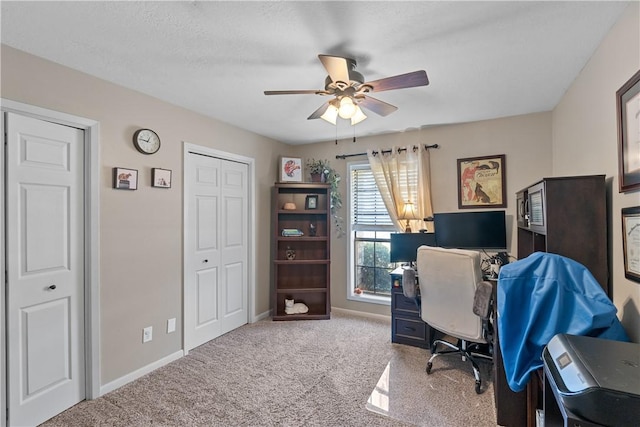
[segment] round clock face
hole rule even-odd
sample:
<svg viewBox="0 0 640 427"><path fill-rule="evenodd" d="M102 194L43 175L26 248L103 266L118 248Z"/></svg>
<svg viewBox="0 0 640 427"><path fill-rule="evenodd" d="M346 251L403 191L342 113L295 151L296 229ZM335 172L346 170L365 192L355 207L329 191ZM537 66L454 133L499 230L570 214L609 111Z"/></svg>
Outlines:
<svg viewBox="0 0 640 427"><path fill-rule="evenodd" d="M148 154L152 154L157 152L160 148L160 139L157 134L153 131L149 129L140 129L136 131L133 137L133 141L135 146L141 153Z"/></svg>

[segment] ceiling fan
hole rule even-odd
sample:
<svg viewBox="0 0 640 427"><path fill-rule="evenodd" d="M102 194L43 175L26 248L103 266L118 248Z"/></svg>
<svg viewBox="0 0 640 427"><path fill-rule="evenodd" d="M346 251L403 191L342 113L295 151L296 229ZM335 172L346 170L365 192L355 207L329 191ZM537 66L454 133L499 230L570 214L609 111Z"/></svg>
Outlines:
<svg viewBox="0 0 640 427"><path fill-rule="evenodd" d="M396 111L397 107L369 96L369 93L428 85L429 81L425 71L421 70L368 82L364 82L364 76L355 70L357 61L350 58L327 55L317 55L328 73L325 82L325 90L298 90L264 91L264 95L312 94L333 96L333 98L325 103L307 118L314 119L321 118L335 125L337 117L351 120L351 126L356 124L367 118L360 107L382 116L386 116Z"/></svg>

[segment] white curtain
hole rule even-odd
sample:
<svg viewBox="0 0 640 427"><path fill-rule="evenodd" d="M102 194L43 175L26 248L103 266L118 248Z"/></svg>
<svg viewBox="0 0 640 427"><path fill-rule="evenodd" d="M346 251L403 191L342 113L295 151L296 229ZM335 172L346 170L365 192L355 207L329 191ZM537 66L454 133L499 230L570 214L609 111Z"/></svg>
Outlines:
<svg viewBox="0 0 640 427"><path fill-rule="evenodd" d="M390 150L368 150L367 154L370 166L378 188L389 214L395 225L397 231L405 231L406 221L400 219L406 203L413 203L418 214L419 218L433 217L433 211L431 199L430 176L430 156L427 148L422 144L418 146L404 148L394 147ZM433 232L433 223L421 220L411 220L409 224L412 230L427 229Z"/></svg>

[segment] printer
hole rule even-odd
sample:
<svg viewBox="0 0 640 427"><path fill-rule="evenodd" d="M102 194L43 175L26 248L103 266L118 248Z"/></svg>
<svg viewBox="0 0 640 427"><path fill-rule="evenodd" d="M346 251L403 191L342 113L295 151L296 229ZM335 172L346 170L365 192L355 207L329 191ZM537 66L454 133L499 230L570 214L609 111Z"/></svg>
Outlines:
<svg viewBox="0 0 640 427"><path fill-rule="evenodd" d="M553 337L543 351L542 357L546 372L552 376L553 383L557 388L557 394L565 408L587 421L606 426L640 426L640 344L564 334L558 334Z"/></svg>

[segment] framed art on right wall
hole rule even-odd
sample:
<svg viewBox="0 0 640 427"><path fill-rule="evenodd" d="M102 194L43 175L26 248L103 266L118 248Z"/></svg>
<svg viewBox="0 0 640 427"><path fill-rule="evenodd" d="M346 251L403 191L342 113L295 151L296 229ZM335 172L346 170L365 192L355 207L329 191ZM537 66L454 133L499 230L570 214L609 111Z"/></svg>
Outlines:
<svg viewBox="0 0 640 427"><path fill-rule="evenodd" d="M625 277L636 282L640 282L640 207L630 207L621 209L622 217L623 246L624 260Z"/></svg>
<svg viewBox="0 0 640 427"><path fill-rule="evenodd" d="M619 170L619 192L626 192L640 189L640 70L616 92L617 120L618 142Z"/></svg>

